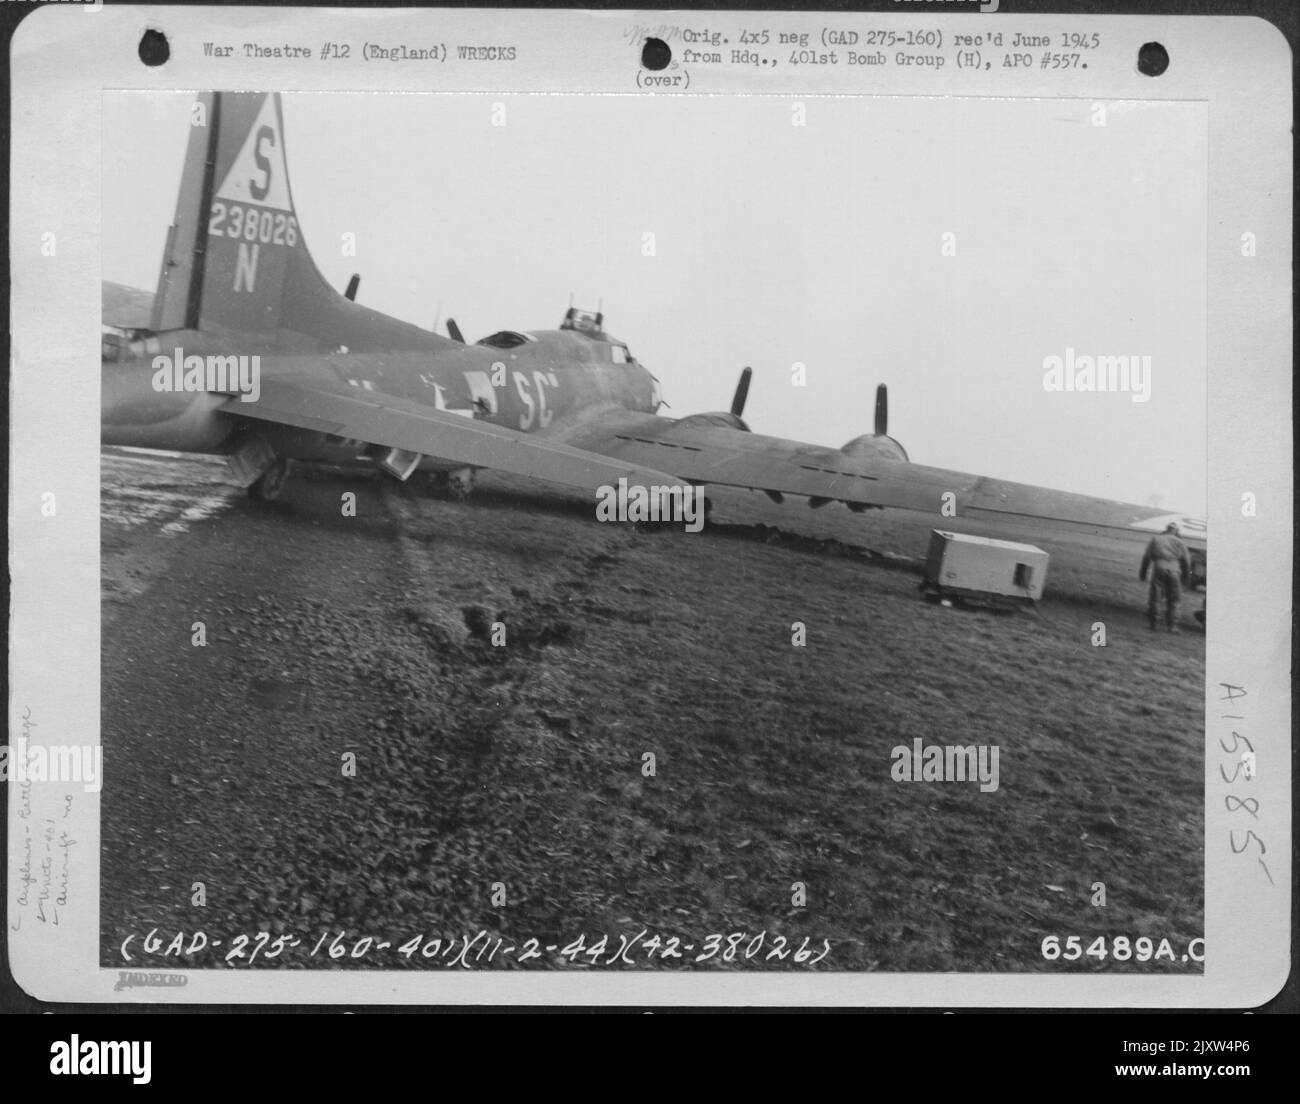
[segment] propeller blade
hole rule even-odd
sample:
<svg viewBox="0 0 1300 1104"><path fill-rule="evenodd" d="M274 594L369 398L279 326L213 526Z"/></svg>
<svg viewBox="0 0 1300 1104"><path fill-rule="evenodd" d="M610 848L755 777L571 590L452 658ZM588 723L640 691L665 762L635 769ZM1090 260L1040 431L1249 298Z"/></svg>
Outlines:
<svg viewBox="0 0 1300 1104"><path fill-rule="evenodd" d="M356 297L360 282L360 274L353 274L350 278L345 293L345 298L350 301L354 301Z"/></svg>
<svg viewBox="0 0 1300 1104"><path fill-rule="evenodd" d="M753 368L745 367L742 372L734 395L730 410L731 414L738 418L742 416L746 402Z"/></svg>
<svg viewBox="0 0 1300 1104"><path fill-rule="evenodd" d="M452 339L460 343L464 344L465 340L455 320L449 317L446 323L448 333Z"/></svg>
<svg viewBox="0 0 1300 1104"><path fill-rule="evenodd" d="M883 383L878 385L875 403L875 418L874 431L876 436L886 436L888 427L888 406L887 387Z"/></svg>

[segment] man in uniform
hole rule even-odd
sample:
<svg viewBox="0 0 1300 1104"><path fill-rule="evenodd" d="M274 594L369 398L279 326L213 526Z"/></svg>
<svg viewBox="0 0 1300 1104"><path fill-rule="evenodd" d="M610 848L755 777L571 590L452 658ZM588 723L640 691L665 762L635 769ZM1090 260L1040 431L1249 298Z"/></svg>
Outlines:
<svg viewBox="0 0 1300 1104"><path fill-rule="evenodd" d="M1182 584L1189 580L1191 568L1190 557L1179 537L1177 524L1169 523L1162 534L1153 537L1148 545L1141 564L1139 579L1145 581L1150 570L1151 576L1149 588L1148 611L1149 627L1154 631L1157 627L1158 610L1162 594L1165 602L1166 628L1171 632L1178 632L1177 612Z"/></svg>

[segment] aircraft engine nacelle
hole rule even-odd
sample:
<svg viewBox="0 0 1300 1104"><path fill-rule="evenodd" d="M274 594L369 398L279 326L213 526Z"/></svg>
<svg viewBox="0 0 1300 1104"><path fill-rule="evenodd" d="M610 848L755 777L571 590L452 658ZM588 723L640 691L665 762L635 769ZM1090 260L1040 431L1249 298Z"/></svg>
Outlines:
<svg viewBox="0 0 1300 1104"><path fill-rule="evenodd" d="M723 412L713 412L691 415L679 420L673 428L726 428L750 433L750 428L742 418L752 375L752 369L746 366L742 371L730 410Z"/></svg>
<svg viewBox="0 0 1300 1104"><path fill-rule="evenodd" d="M909 457L901 444L888 435L864 434L851 440L842 447L841 452L850 457L868 459L872 458L901 461L908 461Z"/></svg>
<svg viewBox="0 0 1300 1104"><path fill-rule="evenodd" d="M711 412L690 415L679 420L674 428L713 428L717 427L728 428L746 432L751 430L741 417L731 412Z"/></svg>

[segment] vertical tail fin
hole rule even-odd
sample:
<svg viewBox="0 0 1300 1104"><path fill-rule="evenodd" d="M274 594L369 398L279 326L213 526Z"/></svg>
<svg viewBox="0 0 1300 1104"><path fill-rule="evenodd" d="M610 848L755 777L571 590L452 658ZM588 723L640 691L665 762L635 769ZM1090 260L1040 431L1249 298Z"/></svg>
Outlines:
<svg viewBox="0 0 1300 1104"><path fill-rule="evenodd" d="M293 282L305 278L318 284L320 292L330 293L307 255L294 212L287 175L280 104L276 94L218 93L200 94L192 109L191 130L174 223L169 231L155 303L154 329L229 329L252 335L272 335L284 325L285 294Z"/></svg>
<svg viewBox="0 0 1300 1104"><path fill-rule="evenodd" d="M236 92L202 93L193 104L190 133L175 218L167 237L152 321L153 330L185 329L234 333L282 352L332 351L345 345L354 351L445 348L453 342L350 301L327 283L309 254L294 209L286 165L283 116L279 94Z"/></svg>

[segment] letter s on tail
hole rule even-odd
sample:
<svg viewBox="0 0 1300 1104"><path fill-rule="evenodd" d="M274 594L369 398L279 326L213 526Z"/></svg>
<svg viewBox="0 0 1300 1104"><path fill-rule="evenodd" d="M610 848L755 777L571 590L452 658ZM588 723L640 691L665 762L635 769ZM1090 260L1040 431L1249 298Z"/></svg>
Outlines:
<svg viewBox="0 0 1300 1104"><path fill-rule="evenodd" d="M325 283L308 254L293 207L286 166L282 109L277 94L216 92L201 94L195 109L173 226L168 236L155 303L153 329L227 330L242 334L270 336L285 328L311 333L304 321L333 310L338 296Z"/></svg>

